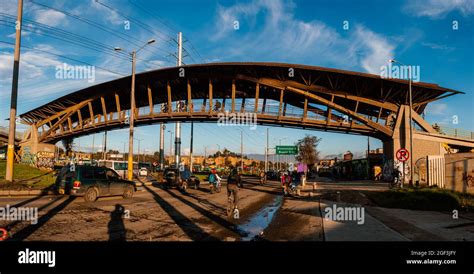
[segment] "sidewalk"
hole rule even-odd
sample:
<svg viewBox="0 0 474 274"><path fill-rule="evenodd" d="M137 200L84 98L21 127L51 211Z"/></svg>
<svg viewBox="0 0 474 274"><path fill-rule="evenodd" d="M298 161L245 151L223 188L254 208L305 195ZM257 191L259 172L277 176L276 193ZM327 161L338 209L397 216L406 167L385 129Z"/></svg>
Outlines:
<svg viewBox="0 0 474 274"><path fill-rule="evenodd" d="M55 192L51 190L42 189L44 190L38 189L33 189L29 190L0 190L0 197L22 196L32 196L47 195L51 195L55 194Z"/></svg>
<svg viewBox="0 0 474 274"><path fill-rule="evenodd" d="M454 219L452 212L444 212L402 209L377 207L364 204L365 212L365 225L359 225L355 222L340 222L324 219L324 224L326 240L345 241L376 241L374 240L397 241L474 241L474 213L466 212L459 212L458 219ZM316 190L320 193L327 191L367 190L365 186L373 186L373 188L385 188L387 187L380 183L373 184L369 182L338 182L318 182ZM351 204L339 202L323 200L321 203L321 209L324 218L324 207L335 204L342 207L349 206L359 207L359 204ZM313 189L312 183L307 183L305 188L301 190L302 196L314 195L318 195Z"/></svg>
<svg viewBox="0 0 474 274"><path fill-rule="evenodd" d="M372 215L393 229L402 234L407 238L411 240L418 241L474 241L474 221L469 214L460 213L458 219L453 219L452 213L433 211L426 211L403 209L372 207L367 207L367 211Z"/></svg>
<svg viewBox="0 0 474 274"><path fill-rule="evenodd" d="M358 224L357 221L335 221L325 218L325 208L327 207L332 208L334 204L338 207L361 207L358 205L343 203L339 202L339 203L323 200L321 203L321 208L326 241L408 241L409 239L385 225L377 219L368 214L366 209L364 213L364 224Z"/></svg>

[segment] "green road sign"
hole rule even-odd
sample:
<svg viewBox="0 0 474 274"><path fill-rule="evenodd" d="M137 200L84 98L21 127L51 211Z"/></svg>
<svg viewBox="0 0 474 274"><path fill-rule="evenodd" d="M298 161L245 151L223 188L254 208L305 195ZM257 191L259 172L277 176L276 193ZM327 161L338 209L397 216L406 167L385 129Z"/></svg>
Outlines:
<svg viewBox="0 0 474 274"><path fill-rule="evenodd" d="M276 146L276 154L281 155L294 155L298 154L298 147L296 146Z"/></svg>

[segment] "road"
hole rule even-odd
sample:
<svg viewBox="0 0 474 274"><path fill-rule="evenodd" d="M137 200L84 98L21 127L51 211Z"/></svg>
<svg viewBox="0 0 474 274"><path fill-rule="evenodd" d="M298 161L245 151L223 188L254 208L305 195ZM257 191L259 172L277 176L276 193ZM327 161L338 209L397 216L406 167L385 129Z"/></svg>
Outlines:
<svg viewBox="0 0 474 274"><path fill-rule="evenodd" d="M46 241L238 241L260 240L281 241L359 241L458 240L473 238L472 220L451 220L447 214L435 212L422 212L372 207L358 190L380 190L387 186L371 182L333 183L320 179L316 191L309 183L301 193L301 197L283 197L279 182L271 181L262 187L255 178L244 177L244 188L240 190L240 219L227 218L225 210L227 203L225 183L221 193L210 194L207 183L202 183L199 189L189 189L184 193L176 189L165 190L156 183L145 185L141 191L136 192L132 199L123 199L119 197L100 198L94 203L85 203L81 197L54 196L22 197L0 198L0 207L38 207L39 217L37 224L24 221L0 221L0 228L6 228L9 232L9 240ZM325 215L327 209L335 206L345 208L364 208L363 223L352 220L332 220ZM418 220L437 220L430 226Z"/></svg>
<svg viewBox="0 0 474 274"><path fill-rule="evenodd" d="M135 241L162 241L223 240L236 241L249 236L249 232L244 230L239 226L245 227L245 222L281 194L278 183L271 183L265 186L259 186L255 179L246 179L245 189L241 189L239 194L240 198L241 218L237 220L228 218L225 211L227 203L225 184L221 193L210 194L208 184L203 184L198 190L188 189L186 194L176 189L164 190L156 184L149 186L144 186L143 190L136 192L133 198L128 200L117 197L100 198L94 203L85 203L81 197L52 196L0 198L0 207L37 207L39 211L38 223L0 221L0 226L8 229L12 240L71 241L80 241L84 240L93 241L118 240Z"/></svg>

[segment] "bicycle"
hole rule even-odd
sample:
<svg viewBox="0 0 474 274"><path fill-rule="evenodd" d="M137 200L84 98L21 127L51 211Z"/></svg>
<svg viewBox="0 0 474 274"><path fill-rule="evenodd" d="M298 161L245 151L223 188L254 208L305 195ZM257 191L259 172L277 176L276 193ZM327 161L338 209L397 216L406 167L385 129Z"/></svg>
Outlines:
<svg viewBox="0 0 474 274"><path fill-rule="evenodd" d="M237 219L238 217L238 215L237 214L237 217L234 215L239 213L238 212L238 209L235 203L234 198L234 193L230 193L230 195L228 195L228 202L226 211L227 215L230 218L233 214L234 216L234 218Z"/></svg>
<svg viewBox="0 0 474 274"><path fill-rule="evenodd" d="M264 175L265 176L261 176L260 179L260 185L262 185L266 184L266 176Z"/></svg>
<svg viewBox="0 0 474 274"><path fill-rule="evenodd" d="M216 182L212 183L210 183L210 193L213 194L215 192L220 193L221 191L222 185L220 180L216 179Z"/></svg>
<svg viewBox="0 0 474 274"><path fill-rule="evenodd" d="M235 208L233 195L229 195L228 198L227 212L227 216L230 217L231 217L233 212L234 212L234 206Z"/></svg>
<svg viewBox="0 0 474 274"><path fill-rule="evenodd" d="M397 170L395 174L393 176L393 181L389 183L389 189L398 188L400 188L402 183L401 178L402 173L398 170Z"/></svg>

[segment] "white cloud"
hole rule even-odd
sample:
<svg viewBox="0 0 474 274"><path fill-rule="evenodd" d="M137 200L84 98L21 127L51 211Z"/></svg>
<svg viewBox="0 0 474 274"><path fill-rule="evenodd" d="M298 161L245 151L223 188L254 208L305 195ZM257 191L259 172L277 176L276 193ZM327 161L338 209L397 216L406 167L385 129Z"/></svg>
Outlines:
<svg viewBox="0 0 474 274"><path fill-rule="evenodd" d="M358 25L356 29L353 42L351 42L353 46L350 48L353 50L355 49L361 55L358 59L360 64L367 72L375 74L380 74L380 66L386 65L389 59L393 59L393 52L395 47L388 42L387 39L362 26Z"/></svg>
<svg viewBox="0 0 474 274"><path fill-rule="evenodd" d="M162 68L167 66L165 61L161 60L150 60L146 62L144 62L144 70L146 71L150 70L154 70Z"/></svg>
<svg viewBox="0 0 474 274"><path fill-rule="evenodd" d="M434 50L440 50L449 51L454 49L454 47L452 47L445 45L439 44L428 42L422 42L421 45L427 47L428 47Z"/></svg>
<svg viewBox="0 0 474 274"><path fill-rule="evenodd" d="M395 47L392 42L364 26L355 24L347 34L341 28L340 32L322 22L316 20L310 21L305 21L295 18L293 10L295 6L292 2L287 2L272 0L255 0L248 3L225 7L219 6L216 18L214 34L211 40L222 44L214 55L225 56L227 60L235 59L240 61L251 58L256 61L276 61L324 65L328 65L350 69L356 67L360 67L371 73L379 73L381 65L386 64L388 59L392 58ZM234 29L234 20L239 22L239 30Z"/></svg>
<svg viewBox="0 0 474 274"><path fill-rule="evenodd" d="M448 106L444 103L432 103L427 106L427 113L429 113L432 115L447 115Z"/></svg>
<svg viewBox="0 0 474 274"><path fill-rule="evenodd" d="M405 3L404 10L408 13L418 17L429 17L432 19L443 18L447 14L451 12L456 11L460 12L463 16L467 16L474 13L474 1L470 0L410 0Z"/></svg>
<svg viewBox="0 0 474 274"><path fill-rule="evenodd" d="M56 67L54 66L63 64L55 58L43 53L40 53L36 51L26 50L21 54L20 65L20 78L21 82L26 81L44 76L44 72L49 68ZM0 83L6 83L11 81L13 66L13 54L10 52L5 52L0 55Z"/></svg>
<svg viewBox="0 0 474 274"><path fill-rule="evenodd" d="M18 6L17 1L2 1L2 2L0 6L0 12L5 13L12 15L16 15L17 13L17 8Z"/></svg>
<svg viewBox="0 0 474 274"><path fill-rule="evenodd" d="M66 20L66 15L57 11L48 9L49 10L41 9L37 9L35 13L35 19L37 22L51 26L56 26L65 24L67 19Z"/></svg>
<svg viewBox="0 0 474 274"><path fill-rule="evenodd" d="M100 18L110 23L118 25L123 24L125 19L116 12L98 3L94 0L90 0L86 5L86 10L90 10L90 7L92 12L93 10L95 14L96 13L100 14ZM82 13L82 10L78 11Z"/></svg>

